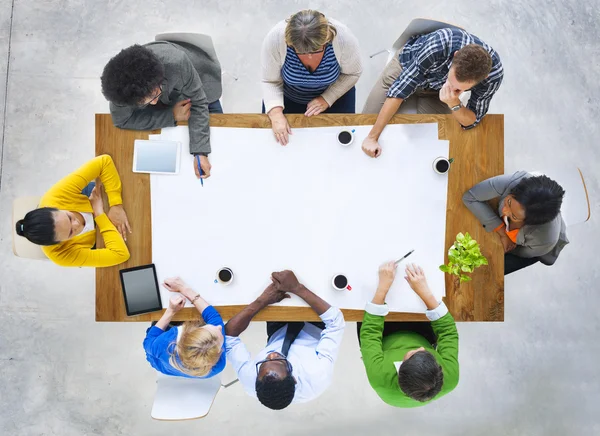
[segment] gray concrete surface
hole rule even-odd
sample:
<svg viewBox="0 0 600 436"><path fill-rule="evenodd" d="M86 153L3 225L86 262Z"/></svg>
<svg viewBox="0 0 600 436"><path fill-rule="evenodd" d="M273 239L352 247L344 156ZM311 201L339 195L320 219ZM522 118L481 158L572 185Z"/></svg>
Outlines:
<svg viewBox="0 0 600 436"><path fill-rule="evenodd" d="M529 436L600 434L598 361L600 357L597 243L600 239L598 117L600 113L600 58L599 3L595 0L573 2L518 0L420 2L383 0L378 2L170 1L45 1L0 1L0 121L6 97L5 133L0 198L0 435L161 435L165 434L242 435L446 435ZM10 207L14 196L43 193L54 181L94 155L94 113L109 109L101 94L98 78L106 61L122 47L151 40L156 32L187 29L212 35L224 69L240 77L237 82L225 75L223 105L226 112L259 112L259 49L263 36L274 23L297 10L312 7L349 25L360 41L366 67L357 87L358 108L384 64L384 56L369 60L367 55L391 44L413 17L432 17L460 24L492 45L501 54L506 70L505 82L492 104L491 113L505 113L506 170L535 169L556 164L579 166L585 174L592 203L592 220L568 231L571 242L552 269L539 264L506 278L504 324L460 324L461 382L452 394L426 407L412 410L394 409L383 404L369 386L360 360L353 324L349 324L332 386L318 400L277 413L262 407L235 385L219 394L209 415L204 420L176 423L155 422L149 416L154 393L155 374L145 360L141 345L146 325L94 323L94 271L86 269L61 269L47 262L24 261L11 255ZM256 350L265 342L264 323L255 323L243 337ZM8 93L4 95L9 35L11 39Z"/></svg>

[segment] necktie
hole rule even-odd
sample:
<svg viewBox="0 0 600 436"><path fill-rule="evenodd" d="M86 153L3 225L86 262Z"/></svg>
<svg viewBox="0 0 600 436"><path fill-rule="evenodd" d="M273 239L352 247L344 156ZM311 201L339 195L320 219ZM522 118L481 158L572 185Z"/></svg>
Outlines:
<svg viewBox="0 0 600 436"><path fill-rule="evenodd" d="M297 337L304 326L304 322L291 322L287 324L287 329L282 348L281 354L287 357L291 345Z"/></svg>

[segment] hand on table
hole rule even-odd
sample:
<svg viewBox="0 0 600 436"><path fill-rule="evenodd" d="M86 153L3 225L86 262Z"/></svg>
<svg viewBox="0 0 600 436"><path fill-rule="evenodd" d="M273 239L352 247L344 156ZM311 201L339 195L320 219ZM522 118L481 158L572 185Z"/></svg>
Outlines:
<svg viewBox="0 0 600 436"><path fill-rule="evenodd" d="M416 264L412 263L407 265L405 269L406 276L405 277L406 280L415 293L424 301L427 296L432 295L430 290L424 273L422 268Z"/></svg>
<svg viewBox="0 0 600 436"><path fill-rule="evenodd" d="M102 196L102 183L97 183L93 189L89 197L90 202L93 210L94 217L98 217L104 213L104 208Z"/></svg>
<svg viewBox="0 0 600 436"><path fill-rule="evenodd" d="M175 295L170 298L168 310L169 310L173 313L176 313L185 307L185 299L180 295Z"/></svg>
<svg viewBox="0 0 600 436"><path fill-rule="evenodd" d="M304 115L308 117L315 115L317 115L329 108L329 105L322 96L319 96L310 101L307 105L307 109Z"/></svg>
<svg viewBox="0 0 600 436"><path fill-rule="evenodd" d="M395 261L391 261L385 263L380 266L379 271L379 282L378 289L388 291L393 283L395 278L397 264L396 266Z"/></svg>
<svg viewBox="0 0 600 436"><path fill-rule="evenodd" d="M209 161L207 156L200 155L199 158L200 162L200 166L202 170L202 176L200 176L200 172L198 166L198 160L195 155L193 160L194 162L194 170L197 178L200 178L205 179L209 177L210 177L210 172L212 167Z"/></svg>
<svg viewBox="0 0 600 436"><path fill-rule="evenodd" d="M125 241L127 240L127 232L132 233L132 231L128 219L127 215L122 205L115 205L110 208L108 214L109 219L117 229Z"/></svg>
<svg viewBox="0 0 600 436"><path fill-rule="evenodd" d="M271 283L263 292L259 298L258 298L265 306L280 302L281 301L286 298L290 298L290 296L283 291L278 289L275 283Z"/></svg>
<svg viewBox="0 0 600 436"><path fill-rule="evenodd" d="M447 104L449 108L455 107L461 103L459 97L461 91L457 92L452 89L449 82L447 80L442 87L439 92L439 98L443 103Z"/></svg>
<svg viewBox="0 0 600 436"><path fill-rule="evenodd" d="M191 300L191 294L195 294L193 290L179 277L172 278L168 278L164 280L163 286L171 292L179 293L185 297Z"/></svg>
<svg viewBox="0 0 600 436"><path fill-rule="evenodd" d="M277 142L284 146L288 144L289 140L289 135L291 135L292 131L287 119L283 113L283 109L279 107L271 109L268 115L271 121L273 133Z"/></svg>
<svg viewBox="0 0 600 436"><path fill-rule="evenodd" d="M271 278L276 288L285 292L297 293L301 289L301 285L298 280L294 273L290 270L286 270L279 272L272 272Z"/></svg>
<svg viewBox="0 0 600 436"><path fill-rule="evenodd" d="M364 140L362 144L362 149L367 155L371 157L376 158L380 156L382 151L381 147L376 139L367 136Z"/></svg>
<svg viewBox="0 0 600 436"><path fill-rule="evenodd" d="M173 114L175 121L179 122L188 120L190 116L191 104L191 99L186 99L177 102L173 107Z"/></svg>

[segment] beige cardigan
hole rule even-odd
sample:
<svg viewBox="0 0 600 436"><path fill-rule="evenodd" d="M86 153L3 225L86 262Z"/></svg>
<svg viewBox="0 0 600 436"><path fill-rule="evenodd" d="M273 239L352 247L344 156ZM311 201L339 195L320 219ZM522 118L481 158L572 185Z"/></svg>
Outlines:
<svg viewBox="0 0 600 436"><path fill-rule="evenodd" d="M287 49L285 37L286 20L280 22L268 33L263 42L261 55L262 75L262 90L266 113L276 106L284 107L283 90L283 81L281 75L281 69L285 61ZM338 79L326 89L322 96L330 106L354 86L362 73L362 66L357 39L345 25L333 19L328 20L336 28L337 34L332 42L335 56L340 65L341 73Z"/></svg>

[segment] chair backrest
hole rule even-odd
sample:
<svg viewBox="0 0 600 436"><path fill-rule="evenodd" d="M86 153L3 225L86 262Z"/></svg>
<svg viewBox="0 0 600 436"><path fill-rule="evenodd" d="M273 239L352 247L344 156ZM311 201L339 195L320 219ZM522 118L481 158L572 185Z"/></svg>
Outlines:
<svg viewBox="0 0 600 436"><path fill-rule="evenodd" d="M393 45L393 51L394 53L403 46L412 37L417 35L430 33L443 28L452 28L464 30L464 29L453 24L441 21L424 18L417 18L412 20L401 35Z"/></svg>
<svg viewBox="0 0 600 436"><path fill-rule="evenodd" d="M30 242L24 237L17 235L15 226L17 221L23 218L28 212L37 208L41 197L35 196L16 197L13 202L12 221L12 245L14 254L19 257L31 259L47 260L48 259L43 252L40 246L37 245Z"/></svg>
<svg viewBox="0 0 600 436"><path fill-rule="evenodd" d="M201 379L170 376L158 373L157 380L157 389L151 413L151 418L159 420L185 420L202 418L208 414L215 398L221 386L221 380L219 375L206 379Z"/></svg>
<svg viewBox="0 0 600 436"><path fill-rule="evenodd" d="M155 35L155 41L181 42L190 44L199 48L214 62L220 65L214 46L212 39L209 35L189 32L166 32Z"/></svg>
<svg viewBox="0 0 600 436"><path fill-rule="evenodd" d="M554 168L541 171L534 171L529 173L535 175L545 175L554 180L561 185L565 192L561 209L561 215L567 226L571 226L588 221L591 215L591 211L590 204L584 177L579 168Z"/></svg>

